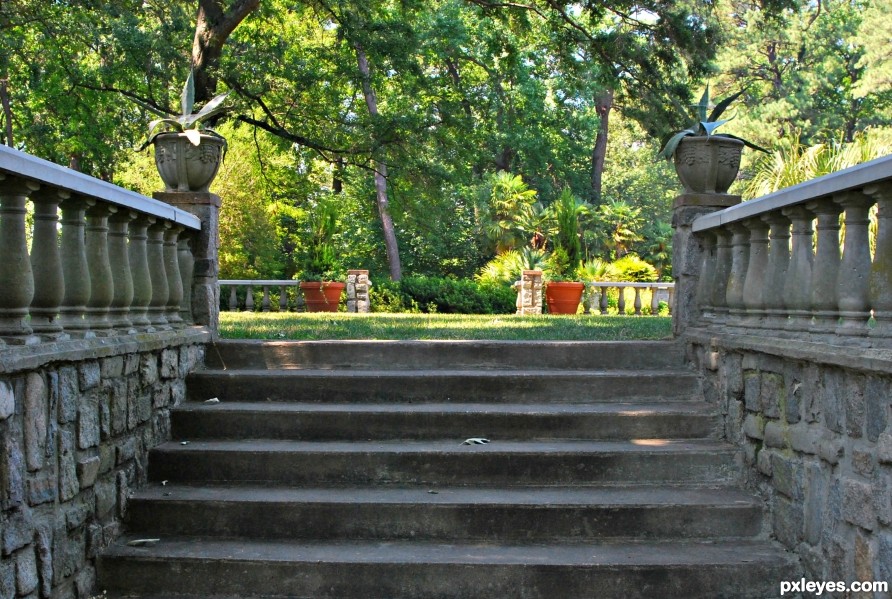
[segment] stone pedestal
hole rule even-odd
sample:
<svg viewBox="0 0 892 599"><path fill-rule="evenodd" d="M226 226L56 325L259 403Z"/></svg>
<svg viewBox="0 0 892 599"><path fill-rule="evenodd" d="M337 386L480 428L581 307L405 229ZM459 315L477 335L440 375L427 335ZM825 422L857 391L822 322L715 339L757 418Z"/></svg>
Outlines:
<svg viewBox="0 0 892 599"><path fill-rule="evenodd" d="M371 284L368 274L369 270L348 270L346 286L347 300L347 311L350 313L366 313L370 312L370 304L369 291Z"/></svg>
<svg viewBox="0 0 892 599"><path fill-rule="evenodd" d="M703 254L703 245L700 239L692 233L692 224L698 217L739 204L741 200L740 196L727 194L686 193L678 196L674 201L672 225L674 229L673 244L673 279L675 283L674 304L671 308L673 319L673 334L678 337L697 319L697 291Z"/></svg>
<svg viewBox="0 0 892 599"><path fill-rule="evenodd" d="M542 271L536 270L524 270L522 273L522 279L514 284L514 288L517 290L516 315L542 315L542 292L543 288L542 277Z"/></svg>
<svg viewBox="0 0 892 599"><path fill-rule="evenodd" d="M194 260L194 269L192 281L191 298L192 319L195 324L206 326L216 335L219 329L219 291L218 280L219 224L220 196L206 192L154 192L153 197L195 215L201 220L202 226L201 231L184 233L183 236L189 235L189 242Z"/></svg>

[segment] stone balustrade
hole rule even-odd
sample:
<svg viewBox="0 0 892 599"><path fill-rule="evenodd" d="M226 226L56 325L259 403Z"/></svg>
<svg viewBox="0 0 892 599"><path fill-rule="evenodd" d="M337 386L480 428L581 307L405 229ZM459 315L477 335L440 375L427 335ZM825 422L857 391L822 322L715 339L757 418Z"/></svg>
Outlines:
<svg viewBox="0 0 892 599"><path fill-rule="evenodd" d="M190 319L192 261L189 237L201 229L201 220L183 210L0 145L0 333L0 346L30 345L73 338L106 337L183 327ZM29 203L33 210L33 226L29 228Z"/></svg>
<svg viewBox="0 0 892 599"><path fill-rule="evenodd" d="M602 314L608 314L608 289L618 289L617 300L618 314L626 314L626 304L625 289L634 289L633 309L635 315L642 315L642 290L650 290L650 315L658 315L660 301L666 301L671 312L675 283L663 282L615 282L595 281L586 283L587 288L591 291L588 296L588 303L586 307L588 312L597 310Z"/></svg>
<svg viewBox="0 0 892 599"><path fill-rule="evenodd" d="M692 228L703 250L696 296L700 325L722 330L826 341L832 337L835 342L866 344L872 339L892 340L892 156L881 158L695 219ZM872 242L870 213L876 208L875 235Z"/></svg>
<svg viewBox="0 0 892 599"><path fill-rule="evenodd" d="M270 290L278 288L278 311L304 311L304 301L299 289L300 280L227 279L218 281L220 288L228 288L227 309L232 312L239 311L241 305L245 311L254 312L257 308L254 298L254 289L258 288L262 290L262 296L259 307L261 312L270 312L272 308ZM370 312L369 291L371 284L366 270L350 270L347 276L347 312L366 313ZM244 303L239 302L238 288L245 288ZM295 288L293 294L288 292L288 287Z"/></svg>

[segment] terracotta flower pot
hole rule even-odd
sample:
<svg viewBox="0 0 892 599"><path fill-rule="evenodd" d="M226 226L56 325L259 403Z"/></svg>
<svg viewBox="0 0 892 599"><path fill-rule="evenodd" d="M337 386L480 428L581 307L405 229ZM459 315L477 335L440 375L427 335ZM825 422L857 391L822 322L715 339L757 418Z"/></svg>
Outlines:
<svg viewBox="0 0 892 599"><path fill-rule="evenodd" d="M303 293L306 307L308 312L337 312L341 295L347 284L339 282L325 282L301 282L299 286Z"/></svg>
<svg viewBox="0 0 892 599"><path fill-rule="evenodd" d="M726 193L738 174L744 144L741 140L715 135L708 138L704 136L682 138L674 155L675 170L687 193Z"/></svg>
<svg viewBox="0 0 892 599"><path fill-rule="evenodd" d="M201 143L196 147L186 137L175 133L163 133L154 139L156 166L168 192L184 191L207 192L210 184L216 175L222 162L223 150L226 142L221 138L205 134L201 134Z"/></svg>
<svg viewBox="0 0 892 599"><path fill-rule="evenodd" d="M576 315L584 289L584 284L580 282L549 282L546 287L545 294L549 314L565 314Z"/></svg>

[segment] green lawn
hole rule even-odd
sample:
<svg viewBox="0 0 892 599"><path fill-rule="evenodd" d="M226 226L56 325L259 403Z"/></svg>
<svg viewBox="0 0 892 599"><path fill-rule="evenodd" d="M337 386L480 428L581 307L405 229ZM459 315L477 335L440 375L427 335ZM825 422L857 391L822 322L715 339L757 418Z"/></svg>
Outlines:
<svg viewBox="0 0 892 599"><path fill-rule="evenodd" d="M285 339L304 340L327 339L383 339L392 340L415 339L491 340L609 340L662 339L670 336L671 322L670 317L602 316L598 315L554 316L418 314L270 313L222 312L221 317L221 337L231 339Z"/></svg>

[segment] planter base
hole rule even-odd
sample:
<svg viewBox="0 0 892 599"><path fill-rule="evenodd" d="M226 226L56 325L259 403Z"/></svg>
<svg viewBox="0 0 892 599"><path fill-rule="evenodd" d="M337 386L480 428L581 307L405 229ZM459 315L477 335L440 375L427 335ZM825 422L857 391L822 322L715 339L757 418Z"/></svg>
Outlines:
<svg viewBox="0 0 892 599"><path fill-rule="evenodd" d="M302 282L299 286L304 295L305 304L308 312L337 312L341 295L346 287L346 283L334 282Z"/></svg>

